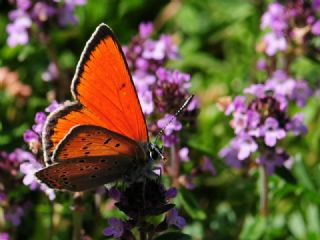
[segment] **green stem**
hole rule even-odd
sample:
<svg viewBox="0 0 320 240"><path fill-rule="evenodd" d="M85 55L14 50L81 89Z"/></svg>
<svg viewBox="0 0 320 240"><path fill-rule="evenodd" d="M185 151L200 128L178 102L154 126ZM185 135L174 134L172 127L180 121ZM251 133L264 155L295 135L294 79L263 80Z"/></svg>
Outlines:
<svg viewBox="0 0 320 240"><path fill-rule="evenodd" d="M260 168L260 211L261 215L266 216L268 215L268 177L266 167L265 165L261 165Z"/></svg>
<svg viewBox="0 0 320 240"><path fill-rule="evenodd" d="M82 196L77 196L74 198L73 221L73 227L72 240L79 240L81 236L82 222L82 214L83 210L82 203Z"/></svg>

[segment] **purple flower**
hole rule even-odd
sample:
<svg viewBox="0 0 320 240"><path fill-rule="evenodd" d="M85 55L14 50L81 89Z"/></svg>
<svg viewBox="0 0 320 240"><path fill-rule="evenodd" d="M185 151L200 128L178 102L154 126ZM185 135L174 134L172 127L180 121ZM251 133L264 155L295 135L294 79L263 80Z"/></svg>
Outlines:
<svg viewBox="0 0 320 240"><path fill-rule="evenodd" d="M39 22L39 23L47 21L49 18L56 14L56 9L48 4L44 2L40 2L40 0L38 3L37 1L33 7L32 12L31 14L34 20Z"/></svg>
<svg viewBox="0 0 320 240"><path fill-rule="evenodd" d="M260 70L265 70L267 66L267 63L265 59L259 59L256 64L256 68Z"/></svg>
<svg viewBox="0 0 320 240"><path fill-rule="evenodd" d="M319 36L320 34L320 21L319 20L317 21L312 25L311 32L316 35Z"/></svg>
<svg viewBox="0 0 320 240"><path fill-rule="evenodd" d="M266 96L266 92L267 90L265 84L256 84L252 85L244 89L244 93L249 94L250 94L259 98L262 98Z"/></svg>
<svg viewBox="0 0 320 240"><path fill-rule="evenodd" d="M288 77L287 73L286 73L282 70L276 70L273 74L271 79L267 80L266 84L265 84L267 89L270 90L271 90L277 95L290 97L296 84L296 80L293 79Z"/></svg>
<svg viewBox="0 0 320 240"><path fill-rule="evenodd" d="M154 109L153 95L151 91L147 91L143 92L139 91L141 92L138 92L138 96L141 106L142 110L144 114L149 115L152 113L153 113Z"/></svg>
<svg viewBox="0 0 320 240"><path fill-rule="evenodd" d="M58 70L56 64L52 62L48 65L48 67L46 71L42 73L42 79L47 82L57 80L59 76L58 74Z"/></svg>
<svg viewBox="0 0 320 240"><path fill-rule="evenodd" d="M291 121L286 124L286 129L292 131L295 136L297 136L301 134L306 134L308 130L307 129L307 128L303 123L304 116L303 113L297 113L292 119Z"/></svg>
<svg viewBox="0 0 320 240"><path fill-rule="evenodd" d="M309 97L312 96L312 91L307 82L302 80L298 81L296 81L295 87L294 87L292 92L291 99L296 101L296 102L299 107L303 107L306 103Z"/></svg>
<svg viewBox="0 0 320 240"><path fill-rule="evenodd" d="M256 143L252 137L245 133L243 133L238 136L237 137L235 143L238 147L239 151L237 156L239 160L243 160L249 157L251 153L257 151L258 147L257 143Z"/></svg>
<svg viewBox="0 0 320 240"><path fill-rule="evenodd" d="M320 9L320 0L313 0L312 3L312 7L315 11L319 11Z"/></svg>
<svg viewBox="0 0 320 240"><path fill-rule="evenodd" d="M10 47L14 47L18 45L24 45L28 43L29 39L28 30L31 26L32 22L29 16L22 10L19 9L9 12L9 17L13 22L8 24L6 30L9 35L7 39L7 42Z"/></svg>
<svg viewBox="0 0 320 240"><path fill-rule="evenodd" d="M164 118L158 120L157 122L157 126L161 129L165 127L165 128L164 132L167 136L172 134L175 131L180 131L182 128L182 124L178 121L174 115L170 114L166 114L164 117ZM168 126L167 124L171 121L171 122Z"/></svg>
<svg viewBox="0 0 320 240"><path fill-rule="evenodd" d="M20 225L22 216L24 215L24 211L22 207L13 207L14 208L10 209L10 211L5 213L5 219L15 226L16 226Z"/></svg>
<svg viewBox="0 0 320 240"><path fill-rule="evenodd" d="M247 108L245 102L245 97L243 96L236 96L233 101L227 108L225 112L226 115L230 115L231 113L235 111L240 112L246 111Z"/></svg>
<svg viewBox="0 0 320 240"><path fill-rule="evenodd" d="M9 234L5 232L0 232L0 240L9 240L10 238Z"/></svg>
<svg viewBox="0 0 320 240"><path fill-rule="evenodd" d="M201 170L205 172L209 172L210 173L214 176L216 175L216 170L213 164L212 165L212 161L209 158L205 156L203 159L201 166Z"/></svg>
<svg viewBox="0 0 320 240"><path fill-rule="evenodd" d="M288 154L285 153L284 150L280 148L276 148L276 150L266 150L262 153L260 157L257 158L257 163L261 165L265 165L267 169L268 174L271 175L274 171L276 167L279 167L284 165L287 166L285 164L288 160L290 163L291 159Z"/></svg>
<svg viewBox="0 0 320 240"><path fill-rule="evenodd" d="M287 22L284 5L283 7L280 3L271 3L270 5L269 3L268 11L263 14L261 22L261 28L264 29L268 27L273 31L278 34L283 32L287 27Z"/></svg>
<svg viewBox="0 0 320 240"><path fill-rule="evenodd" d="M184 161L185 162L190 160L189 157L189 149L186 147L184 147L179 150L179 154L180 160Z"/></svg>
<svg viewBox="0 0 320 240"><path fill-rule="evenodd" d="M46 118L46 114L43 112L37 112L35 116L35 120L36 124L33 125L32 128L33 131L41 135L44 125Z"/></svg>
<svg viewBox="0 0 320 240"><path fill-rule="evenodd" d="M53 100L49 106L44 110L49 113L50 113L54 111L60 107L62 105L60 104L55 100Z"/></svg>
<svg viewBox="0 0 320 240"><path fill-rule="evenodd" d="M165 194L166 201L167 200L168 200L176 197L177 193L177 189L173 187L169 189L168 189Z"/></svg>
<svg viewBox="0 0 320 240"><path fill-rule="evenodd" d="M21 9L25 11L29 8L30 8L32 4L31 0L16 0L16 2L17 8Z"/></svg>
<svg viewBox="0 0 320 240"><path fill-rule="evenodd" d="M145 39L149 37L153 31L153 24L150 22L146 22L148 23L140 23L139 28L139 34L141 38Z"/></svg>
<svg viewBox="0 0 320 240"><path fill-rule="evenodd" d="M186 222L184 218L178 215L178 211L174 208L169 212L168 212L166 220L169 225L174 225L180 229L182 229L186 224Z"/></svg>
<svg viewBox="0 0 320 240"><path fill-rule="evenodd" d="M30 130L25 131L23 135L24 141L28 143L30 143L34 141L39 141L39 135L32 130L28 129Z"/></svg>
<svg viewBox="0 0 320 240"><path fill-rule="evenodd" d="M225 163L232 167L236 168L240 168L242 166L242 162L240 160L239 162L238 156L239 150L237 145L233 143L235 141L233 140L230 145L227 146L220 150L219 155L220 157L225 159Z"/></svg>
<svg viewBox="0 0 320 240"><path fill-rule="evenodd" d="M283 139L286 135L285 129L279 128L279 124L277 120L275 118L269 117L265 120L264 127L263 125L262 130L264 137L265 144L270 147L272 147L276 145L277 140Z"/></svg>
<svg viewBox="0 0 320 240"><path fill-rule="evenodd" d="M125 230L124 223L119 219L113 217L109 219L108 220L109 227L105 228L103 232L105 236L113 236L115 238L120 238L123 234Z"/></svg>
<svg viewBox="0 0 320 240"><path fill-rule="evenodd" d="M284 51L287 47L287 42L285 37L278 35L272 32L268 33L264 36L264 43L266 44L266 48L265 51L268 56L273 56L279 51Z"/></svg>
<svg viewBox="0 0 320 240"><path fill-rule="evenodd" d="M29 152L20 149L16 149L15 153L17 158L17 160L20 164L20 172L24 174L23 180L23 184L27 186L29 186L30 190L34 190L39 189L46 193L50 200L53 200L55 197L54 191L43 184L40 184L38 180L35 176L35 172L36 172L43 168L43 166L35 159L34 155Z"/></svg>

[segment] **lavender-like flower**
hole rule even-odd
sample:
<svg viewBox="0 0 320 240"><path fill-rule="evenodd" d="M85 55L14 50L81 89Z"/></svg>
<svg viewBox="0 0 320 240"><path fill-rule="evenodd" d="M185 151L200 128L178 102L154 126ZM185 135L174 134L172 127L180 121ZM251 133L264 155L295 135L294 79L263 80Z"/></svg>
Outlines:
<svg viewBox="0 0 320 240"><path fill-rule="evenodd" d="M16 9L9 12L9 18L11 22L7 26L7 31L8 35L7 42L10 47L14 47L18 45L26 45L29 41L29 30L33 24L37 25L39 28L43 28L44 23L50 20L53 21L57 21L60 26L65 26L69 24L77 24L77 19L74 13L75 7L83 5L86 3L86 0L66 0L61 3L58 1L44 1L44 0L33 2L29 0L19 0L15 1L16 5Z"/></svg>
<svg viewBox="0 0 320 240"><path fill-rule="evenodd" d="M303 119L303 114L299 113L292 118L289 117L288 110L288 104L295 101L298 106L303 106L311 94L310 88L305 81L300 80L296 80L290 77L283 71L278 70L263 84L259 84L253 85L245 89L246 96L238 96L231 102L224 107L225 115L232 115L231 125L236 135L229 145L222 149L218 155L226 159L226 163L237 168L241 167L244 161L246 162L255 157L257 163L266 166L270 175L276 167L283 166L288 166L287 162L292 161L288 154L279 146L279 142L286 137L288 132L292 132L296 136L307 132L306 126L302 123Z"/></svg>

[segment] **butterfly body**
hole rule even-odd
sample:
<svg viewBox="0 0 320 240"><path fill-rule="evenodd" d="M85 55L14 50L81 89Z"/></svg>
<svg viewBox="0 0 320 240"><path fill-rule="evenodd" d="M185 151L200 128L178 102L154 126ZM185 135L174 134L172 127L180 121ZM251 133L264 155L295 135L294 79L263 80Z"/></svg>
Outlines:
<svg viewBox="0 0 320 240"><path fill-rule="evenodd" d="M124 55L118 42L109 27L104 24L100 24L86 45L81 57L71 85L71 91L76 101L66 103L54 112L50 114L46 121L43 133L43 145L46 167L36 173L36 176L50 187L58 189L74 191L82 191L94 188L98 186L120 180L131 183L155 176L152 170L153 163L161 156L161 149L149 142L146 124L132 79Z"/></svg>

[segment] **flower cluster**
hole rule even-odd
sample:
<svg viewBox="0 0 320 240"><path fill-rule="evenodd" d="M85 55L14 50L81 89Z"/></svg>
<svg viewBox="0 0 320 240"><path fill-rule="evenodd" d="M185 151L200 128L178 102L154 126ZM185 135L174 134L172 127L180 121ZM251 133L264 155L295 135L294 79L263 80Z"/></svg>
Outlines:
<svg viewBox="0 0 320 240"><path fill-rule="evenodd" d="M231 125L236 135L229 145L220 151L220 156L226 159L226 162L232 166L239 167L251 158L255 158L257 163L266 166L270 175L276 167L285 165L289 167L291 160L290 156L279 146L279 141L283 139L291 132L296 136L307 132L306 126L302 124L303 118L302 113L297 113L294 117L290 118L287 112L289 101L295 101L299 107L303 107L312 93L306 81L300 80L296 80L288 76L284 71L278 70L263 84L256 84L249 87L244 90L247 96L236 96L233 101L225 105L225 111L226 115L232 114Z"/></svg>
<svg viewBox="0 0 320 240"><path fill-rule="evenodd" d="M16 180L20 179L21 172L23 175L22 181L24 185L29 186L30 190L34 190L39 189L47 194L50 200L55 199L55 195L53 190L49 188L45 185L38 182L34 175L35 172L42 168L41 164L38 161L33 154L27 151L18 148L10 153L4 152L0 152L0 170L5 172L5 174L11 176L11 178Z"/></svg>
<svg viewBox="0 0 320 240"><path fill-rule="evenodd" d="M9 18L10 22L7 26L7 31L8 35L7 42L10 47L14 47L18 45L24 45L28 43L29 39L29 32L32 24L36 24L38 27L42 27L51 20L51 21L55 21L61 26L65 26L69 24L77 24L77 19L74 13L75 7L86 3L86 0L64 0L63 2L59 1L37 1L33 2L30 0L16 0L16 9L9 12Z"/></svg>
<svg viewBox="0 0 320 240"><path fill-rule="evenodd" d="M139 29L139 35L135 36L130 44L123 48L125 54L131 71L143 112L150 117L148 119L159 120L156 122L151 122L149 129L156 135L160 129L164 127L173 116L165 113L175 113L189 96L190 78L188 74L175 70L169 70L164 67L168 60L178 59L178 51L177 47L173 42L171 37L167 35L161 35L158 41L149 38L153 30L153 25L150 23L141 23ZM178 133L182 128L182 124L178 119L174 119L170 125L166 130L162 139L167 148L178 142ZM195 98L189 105L186 110L194 117L198 104Z"/></svg>
<svg viewBox="0 0 320 240"><path fill-rule="evenodd" d="M20 172L24 174L23 183L28 186L32 190L39 189L44 192L48 195L49 199L53 200L55 197L54 191L46 186L45 184L40 184L36 178L34 174L39 170L43 168L42 164L40 162L32 153L26 152L29 157L24 160L24 161L20 163ZM45 112L38 112L35 116L35 123L31 129L26 130L23 137L25 142L29 144L29 147L34 154L38 154L41 149L41 138L42 132L44 125L47 116ZM61 105L54 101L44 110L48 113L52 112Z"/></svg>
<svg viewBox="0 0 320 240"><path fill-rule="evenodd" d="M278 52L290 51L291 46L301 46L311 41L305 41L311 37L320 35L320 21L316 17L320 10L317 1L305 2L307 1L294 0L296 1L288 1L284 4L277 2L272 3L268 6L268 10L263 14L261 22L261 29L270 29L264 36L259 48L269 56L273 56Z"/></svg>
<svg viewBox="0 0 320 240"><path fill-rule="evenodd" d="M169 200L175 197L177 193L176 188L170 188L169 190L165 190L162 184L157 181L147 179L145 182L137 182L132 184L122 191L112 187L109 191L109 196L116 201L115 206L125 213L129 219L124 221L117 218L112 218L108 219L108 226L104 231L104 235L108 236L112 236L116 238L131 239L133 235L132 229L136 227L139 229L140 233L146 236L152 236L167 229L169 225L173 225L179 228L183 228L186 224L185 219L178 215L178 211L174 208L174 204L170 204ZM166 213L164 220L156 224L148 222L147 217L150 216L154 216L163 214Z"/></svg>
<svg viewBox="0 0 320 240"><path fill-rule="evenodd" d="M57 101L54 100L45 110L45 112L40 112L37 112L35 116L35 123L32 127L32 128L25 131L23 137L24 137L24 141L29 144L29 147L34 154L37 154L41 148L41 138L42 132L47 115L46 112L48 113L52 112L57 109L60 105Z"/></svg>

